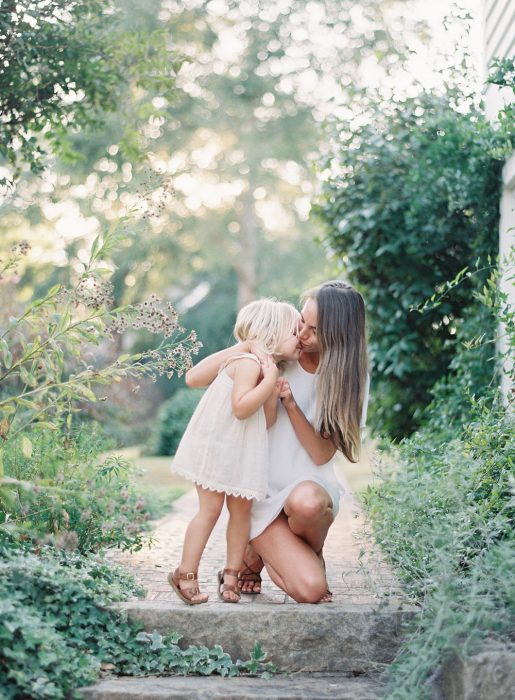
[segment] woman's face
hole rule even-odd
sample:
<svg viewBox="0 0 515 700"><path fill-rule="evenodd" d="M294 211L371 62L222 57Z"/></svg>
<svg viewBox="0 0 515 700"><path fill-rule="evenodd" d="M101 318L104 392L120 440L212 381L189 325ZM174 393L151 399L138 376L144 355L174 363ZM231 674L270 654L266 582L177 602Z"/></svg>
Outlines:
<svg viewBox="0 0 515 700"><path fill-rule="evenodd" d="M317 335L317 306L316 301L310 298L306 302L303 307L301 313L301 321L300 325L299 336L302 352L319 352L319 347Z"/></svg>

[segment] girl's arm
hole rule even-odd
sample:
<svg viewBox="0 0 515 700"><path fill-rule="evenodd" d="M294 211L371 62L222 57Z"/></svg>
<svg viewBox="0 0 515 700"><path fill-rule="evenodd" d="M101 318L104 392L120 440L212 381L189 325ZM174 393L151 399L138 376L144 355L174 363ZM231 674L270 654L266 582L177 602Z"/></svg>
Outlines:
<svg viewBox="0 0 515 700"><path fill-rule="evenodd" d="M276 385L273 390L271 394L265 402L263 406L266 419L266 425L267 429L274 425L277 419L277 405L279 398L279 388L276 382Z"/></svg>
<svg viewBox="0 0 515 700"><path fill-rule="evenodd" d="M280 397L298 439L301 444L308 453L314 463L318 466L325 464L333 457L336 452L336 447L330 439L322 437L313 427L296 403L287 380L282 379L281 384Z"/></svg>
<svg viewBox="0 0 515 700"><path fill-rule="evenodd" d="M223 364L229 359L236 354L245 353L249 352L249 343L237 343L237 344L208 356L202 360L196 365L186 372L185 378L186 386L194 388L202 388L208 386L216 377Z"/></svg>
<svg viewBox="0 0 515 700"><path fill-rule="evenodd" d="M237 419L242 420L251 416L262 406L274 391L278 374L278 369L272 361L268 362L261 368L254 360L242 358L236 361L233 381L232 400L232 407L233 413ZM261 372L263 372L263 379L258 383Z"/></svg>

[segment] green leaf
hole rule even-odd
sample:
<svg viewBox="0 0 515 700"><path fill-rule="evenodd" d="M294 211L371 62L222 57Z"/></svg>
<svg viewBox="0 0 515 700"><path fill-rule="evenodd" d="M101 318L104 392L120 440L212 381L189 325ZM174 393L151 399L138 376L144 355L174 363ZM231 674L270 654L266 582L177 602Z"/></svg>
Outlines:
<svg viewBox="0 0 515 700"><path fill-rule="evenodd" d="M30 459L32 455L33 450L33 446L31 440L26 436L22 436L21 443L21 450L23 455L26 459Z"/></svg>
<svg viewBox="0 0 515 700"><path fill-rule="evenodd" d="M79 393L90 401L95 402L97 401L97 398L93 391L88 387L84 385L80 385L76 387L78 392Z"/></svg>

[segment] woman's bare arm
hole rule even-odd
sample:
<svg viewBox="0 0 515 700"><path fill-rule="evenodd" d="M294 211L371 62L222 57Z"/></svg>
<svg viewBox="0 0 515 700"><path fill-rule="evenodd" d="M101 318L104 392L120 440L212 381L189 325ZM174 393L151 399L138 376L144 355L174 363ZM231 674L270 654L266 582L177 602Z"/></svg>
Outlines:
<svg viewBox="0 0 515 700"><path fill-rule="evenodd" d="M315 430L295 401L288 382L282 379L282 387L279 395L298 439L301 444L308 453L314 463L318 466L325 464L333 457L336 452L336 448L331 440L323 437L318 433Z"/></svg>
<svg viewBox="0 0 515 700"><path fill-rule="evenodd" d="M230 347L212 354L208 356L186 372L185 381L187 386L193 388L200 388L207 387L216 377L223 364L232 357L237 354L249 352L249 343L238 343Z"/></svg>

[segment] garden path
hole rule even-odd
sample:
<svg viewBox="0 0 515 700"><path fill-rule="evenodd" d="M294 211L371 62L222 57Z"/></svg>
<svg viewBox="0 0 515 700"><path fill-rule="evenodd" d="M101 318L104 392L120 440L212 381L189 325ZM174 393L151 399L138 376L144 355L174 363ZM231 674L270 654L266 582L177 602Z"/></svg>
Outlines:
<svg viewBox="0 0 515 700"><path fill-rule="evenodd" d="M372 545L371 539L368 535L364 517L356 499L347 484L347 490L340 504L340 511L329 533L324 550L329 586L333 592L335 603L377 604L381 599L401 598L400 589L390 570ZM197 498L193 488L172 504L171 512L152 524L152 545L134 553L111 551L108 555L110 559L125 566L146 589L146 600L163 601L178 601L167 581L167 573L180 562L183 537L187 525L196 510ZM199 577L201 589L210 595L210 601L216 602L216 572L224 565L226 514L225 509L209 541L200 566ZM263 593L259 596L242 596L242 603L246 605L289 604L294 602L271 582L265 571L263 577Z"/></svg>

